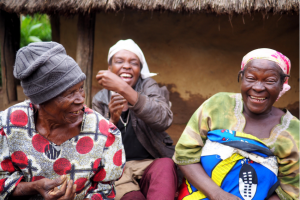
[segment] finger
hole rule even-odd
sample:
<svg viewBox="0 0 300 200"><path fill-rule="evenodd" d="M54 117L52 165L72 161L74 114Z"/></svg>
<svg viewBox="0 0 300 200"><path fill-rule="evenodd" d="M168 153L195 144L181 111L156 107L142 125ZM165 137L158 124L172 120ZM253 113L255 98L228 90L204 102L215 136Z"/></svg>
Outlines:
<svg viewBox="0 0 300 200"><path fill-rule="evenodd" d="M102 84L103 80L101 79L99 79L98 82L98 84L102 86Z"/></svg>
<svg viewBox="0 0 300 200"><path fill-rule="evenodd" d="M121 115L123 107L124 107L123 103L122 105L114 106L116 107L111 108L111 114L116 114Z"/></svg>
<svg viewBox="0 0 300 200"><path fill-rule="evenodd" d="M120 96L115 96L111 97L111 101L114 102L115 101L122 100L126 101L126 100L123 96L119 95Z"/></svg>
<svg viewBox="0 0 300 200"><path fill-rule="evenodd" d="M120 99L122 100L116 100L111 103L111 106L114 107L118 105L122 105L127 101L124 99Z"/></svg>
<svg viewBox="0 0 300 200"><path fill-rule="evenodd" d="M73 196L71 195L74 193L73 190L73 180L69 180L66 192L64 196L67 197ZM76 190L75 191L76 193Z"/></svg>
<svg viewBox="0 0 300 200"><path fill-rule="evenodd" d="M49 180L49 183L46 184L46 189L48 190L53 189L58 186L62 184L66 179L67 178L64 174L63 176L61 176L53 180Z"/></svg>
<svg viewBox="0 0 300 200"><path fill-rule="evenodd" d="M77 185L75 183L73 186L73 191L71 192L76 193L76 191Z"/></svg>
<svg viewBox="0 0 300 200"><path fill-rule="evenodd" d="M60 197L64 195L66 191L67 183L67 179L65 179L65 180L61 186L59 190L56 186L56 188L54 188L54 190L49 193L55 197Z"/></svg>
<svg viewBox="0 0 300 200"><path fill-rule="evenodd" d="M66 191L67 183L68 182L66 178L62 185L60 189L58 190L65 192Z"/></svg>
<svg viewBox="0 0 300 200"><path fill-rule="evenodd" d="M99 70L96 76L101 75L105 74L103 73L110 71L108 70Z"/></svg>
<svg viewBox="0 0 300 200"><path fill-rule="evenodd" d="M72 190L73 194L72 199L74 199L75 198L77 185L75 183L73 186L73 192Z"/></svg>
<svg viewBox="0 0 300 200"><path fill-rule="evenodd" d="M110 95L113 97L123 97L123 96L116 92L115 91L114 93Z"/></svg>

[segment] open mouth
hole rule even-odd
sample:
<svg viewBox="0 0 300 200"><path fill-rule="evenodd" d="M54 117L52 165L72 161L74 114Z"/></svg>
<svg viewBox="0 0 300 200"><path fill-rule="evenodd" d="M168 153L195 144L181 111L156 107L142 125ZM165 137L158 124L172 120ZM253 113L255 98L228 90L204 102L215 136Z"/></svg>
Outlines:
<svg viewBox="0 0 300 200"><path fill-rule="evenodd" d="M249 95L250 99L255 102L263 102L268 98L264 97L257 97Z"/></svg>
<svg viewBox="0 0 300 200"><path fill-rule="evenodd" d="M82 109L80 109L80 110L72 112L69 113L74 114L76 115L80 113L81 110L82 112Z"/></svg>
<svg viewBox="0 0 300 200"><path fill-rule="evenodd" d="M134 76L132 74L126 73L122 73L119 75L122 79L127 80L125 79L130 79Z"/></svg>

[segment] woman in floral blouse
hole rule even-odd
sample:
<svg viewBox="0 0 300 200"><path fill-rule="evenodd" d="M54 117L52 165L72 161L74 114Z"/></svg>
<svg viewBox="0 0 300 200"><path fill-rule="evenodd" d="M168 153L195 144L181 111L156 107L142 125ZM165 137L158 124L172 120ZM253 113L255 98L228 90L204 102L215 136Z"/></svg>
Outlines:
<svg viewBox="0 0 300 200"><path fill-rule="evenodd" d="M54 42L42 42L30 44L18 51L14 68L14 76L20 80L25 94L30 99L15 105L0 113L0 199L7 199L11 197L18 197L33 199L115 199L114 181L119 179L122 174L125 161L123 146L119 130L99 114L84 106L85 94L83 88L83 84L86 77L74 60L67 55L63 46Z"/></svg>

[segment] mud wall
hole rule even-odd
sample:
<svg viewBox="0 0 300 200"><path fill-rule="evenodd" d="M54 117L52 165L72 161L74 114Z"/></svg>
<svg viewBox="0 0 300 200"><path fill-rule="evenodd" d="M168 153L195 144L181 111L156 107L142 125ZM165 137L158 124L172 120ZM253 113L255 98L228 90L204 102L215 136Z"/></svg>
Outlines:
<svg viewBox="0 0 300 200"><path fill-rule="evenodd" d="M140 46L144 53L151 71L159 74L154 78L159 84L167 86L170 92L170 98L174 115L174 124L186 124L192 114L201 104L205 100L217 92L239 92L239 84L237 78L242 58L245 54L254 49L263 47L272 48L281 52L291 59L292 65L290 84L292 89L283 96L274 106L282 108L287 108L295 115L299 117L299 16L285 15L271 15L263 17L260 13L245 16L239 15L234 16L230 19L228 15L217 16L213 14L184 14L130 11L115 13L98 13L96 19L94 57L94 67L93 72L95 77L98 70L107 69L107 57L108 49L120 39L126 39L131 38ZM61 16L61 42L66 48L68 54L75 58L76 54L77 30L77 16L66 18ZM93 95L101 88L93 78Z"/></svg>

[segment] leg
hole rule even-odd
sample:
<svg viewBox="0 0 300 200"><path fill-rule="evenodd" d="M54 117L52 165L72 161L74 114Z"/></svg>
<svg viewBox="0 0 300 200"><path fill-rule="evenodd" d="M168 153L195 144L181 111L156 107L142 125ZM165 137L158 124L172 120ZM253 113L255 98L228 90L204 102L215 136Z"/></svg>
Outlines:
<svg viewBox="0 0 300 200"><path fill-rule="evenodd" d="M147 200L174 200L175 195L177 188L177 177L176 168L174 162L169 158L159 158L161 159L157 159L150 164L146 169L144 173L140 182L140 184L141 192L146 196Z"/></svg>
<svg viewBox="0 0 300 200"><path fill-rule="evenodd" d="M124 195L121 199L122 200L146 200L146 199L142 193L140 192L142 191L134 191L130 192Z"/></svg>

